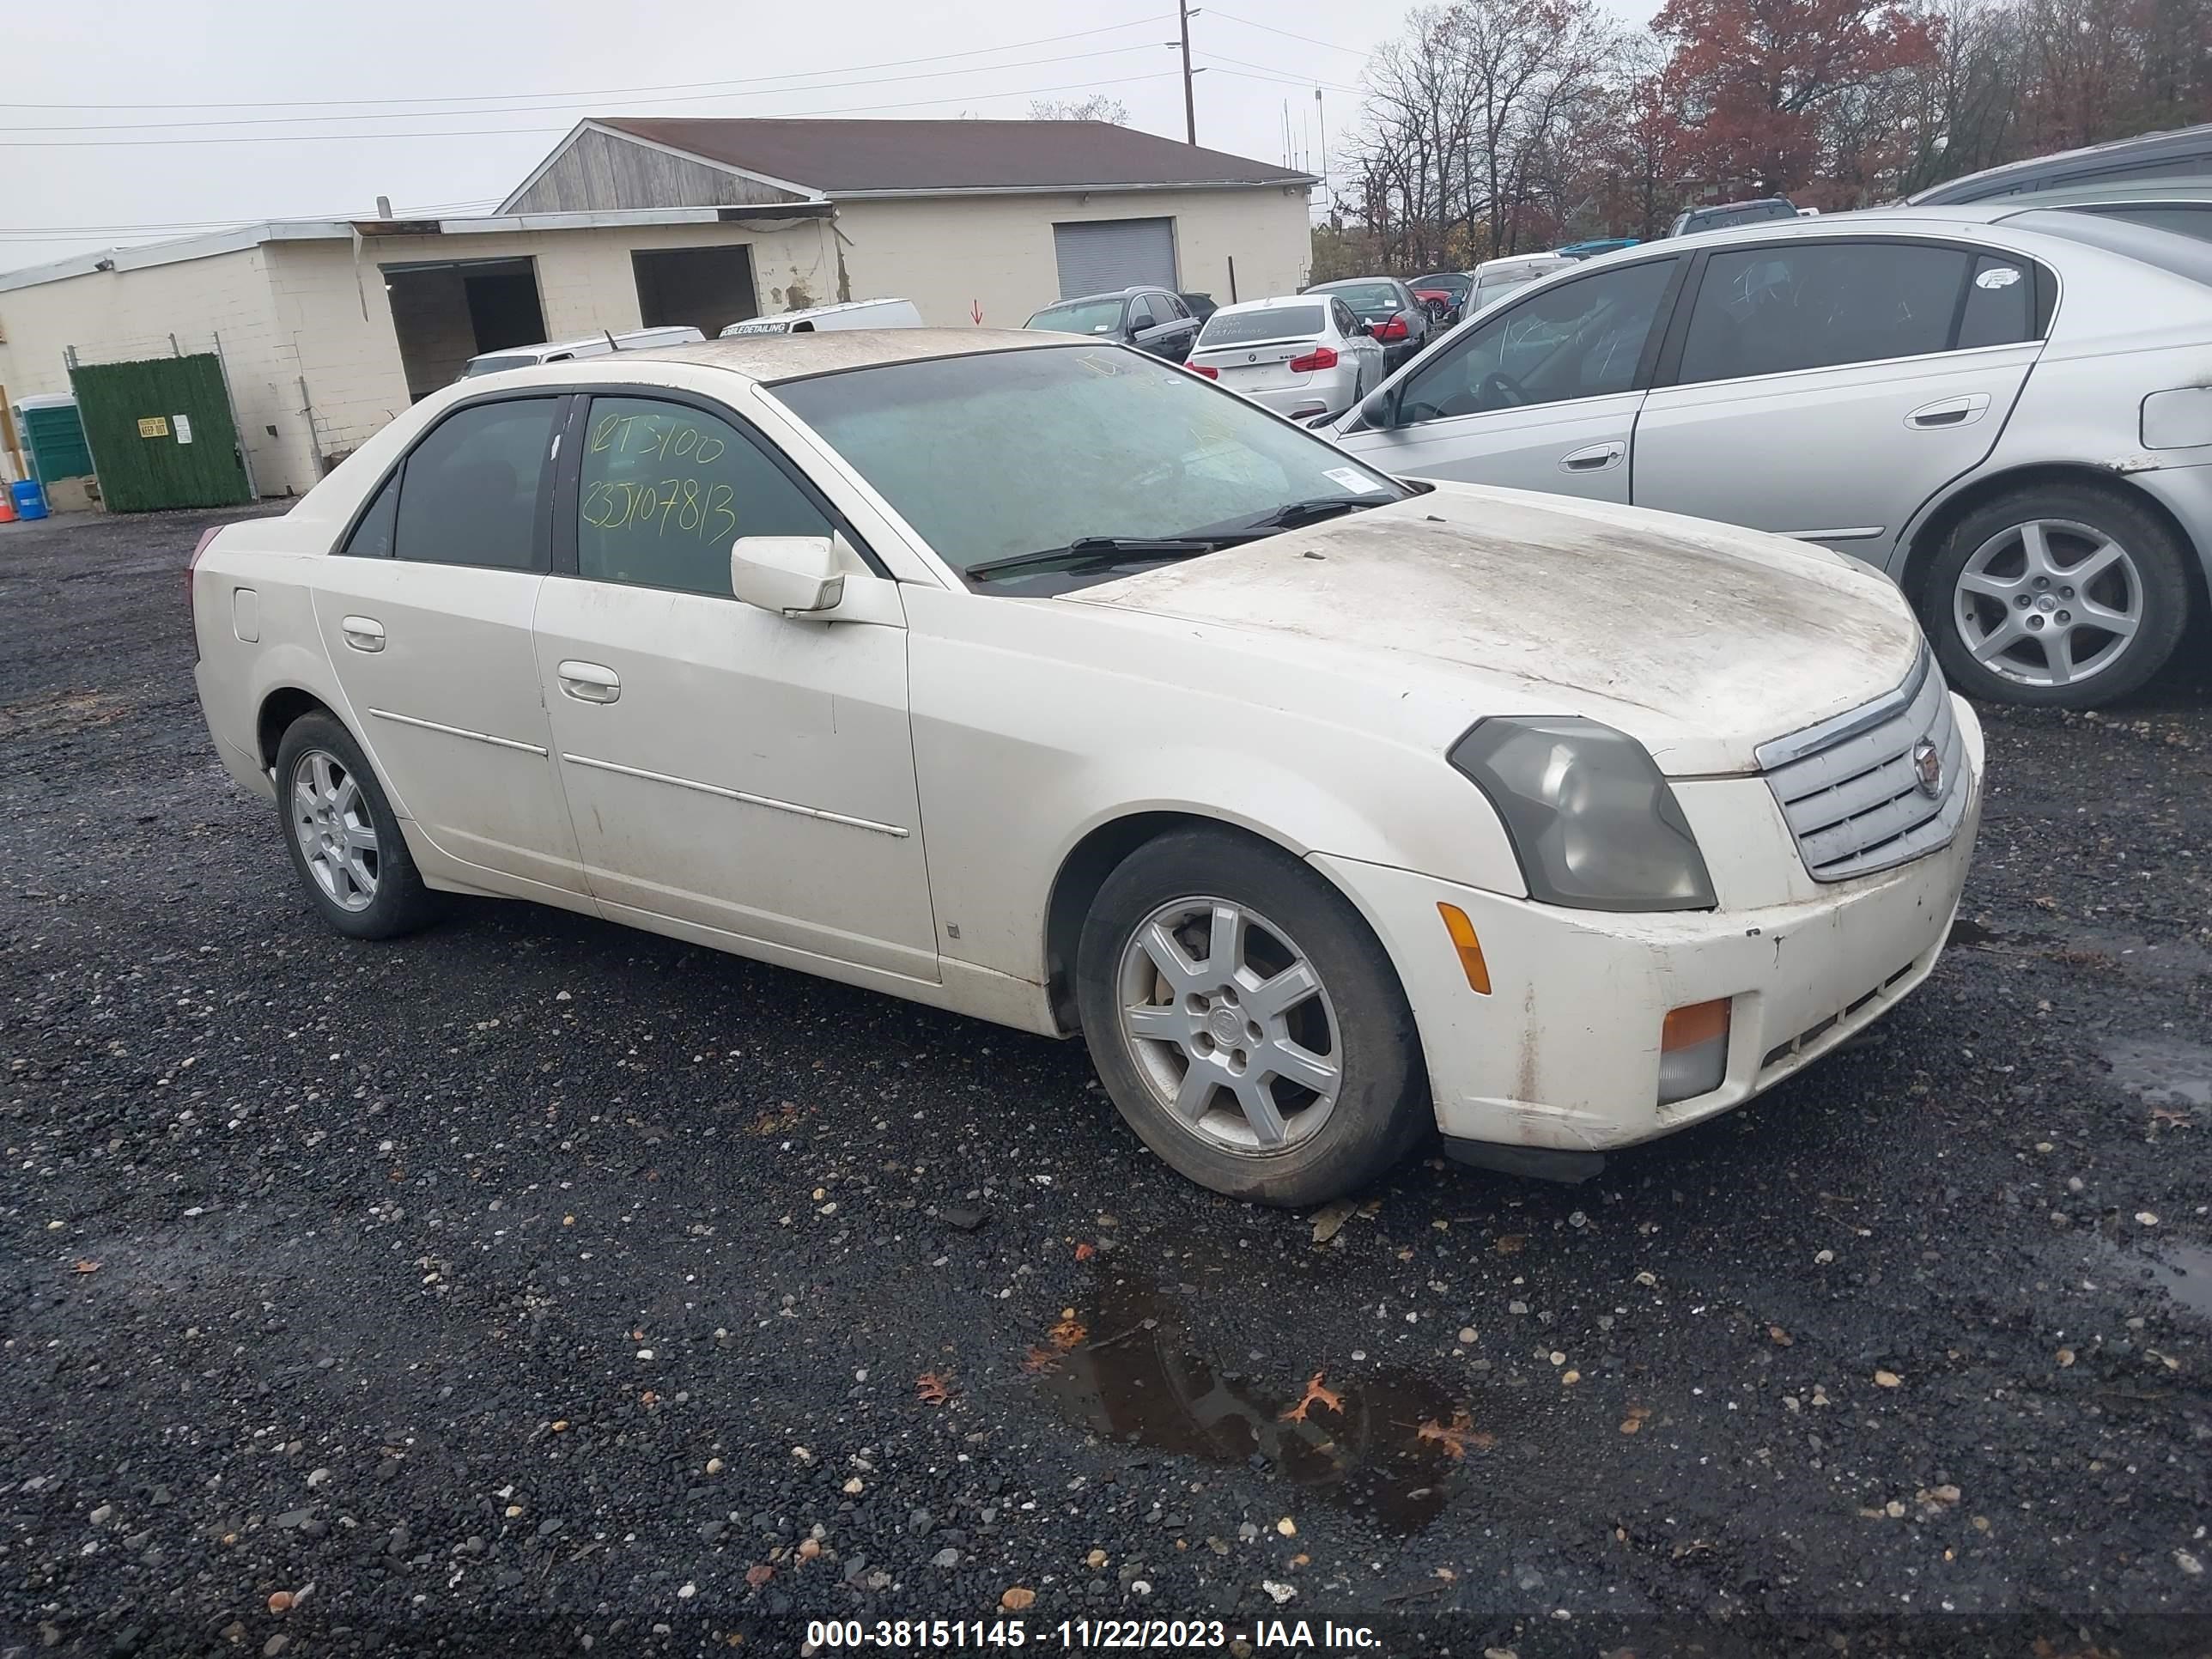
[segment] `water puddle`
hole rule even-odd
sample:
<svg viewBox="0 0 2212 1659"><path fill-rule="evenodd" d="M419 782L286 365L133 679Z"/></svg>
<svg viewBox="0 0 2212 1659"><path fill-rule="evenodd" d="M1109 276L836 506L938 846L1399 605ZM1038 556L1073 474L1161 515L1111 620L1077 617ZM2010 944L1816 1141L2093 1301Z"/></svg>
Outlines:
<svg viewBox="0 0 2212 1659"><path fill-rule="evenodd" d="M2212 1107L2212 1048L2163 1038L2130 1038L2113 1043L2104 1054L2115 1085L2154 1107L2181 1108Z"/></svg>
<svg viewBox="0 0 2212 1659"><path fill-rule="evenodd" d="M2212 1322L2212 1247L2168 1240L2143 1255L2124 1251L2100 1237L2094 1241L2096 1250L2106 1265L2098 1279L2116 1286L2123 1276L2130 1284L2148 1283L2165 1291L2183 1311Z"/></svg>
<svg viewBox="0 0 2212 1659"><path fill-rule="evenodd" d="M1346 1367L1324 1373L1319 1389L1306 1389L1306 1378L1249 1377L1204 1352L1174 1304L1142 1279L1126 1278L1100 1285L1093 1306L1079 1313L1086 1339L1061 1352L1032 1354L1040 1384L1064 1414L1102 1437L1164 1454L1261 1468L1396 1538L1411 1535L1435 1521L1471 1473L1495 1456L1497 1425L1435 1379L1401 1367Z"/></svg>
<svg viewBox="0 0 2212 1659"><path fill-rule="evenodd" d="M1948 933L1947 943L1948 948L1955 949L1985 945L2002 940L2006 936L2002 932L1988 927L1970 918L1960 916L1954 919Z"/></svg>

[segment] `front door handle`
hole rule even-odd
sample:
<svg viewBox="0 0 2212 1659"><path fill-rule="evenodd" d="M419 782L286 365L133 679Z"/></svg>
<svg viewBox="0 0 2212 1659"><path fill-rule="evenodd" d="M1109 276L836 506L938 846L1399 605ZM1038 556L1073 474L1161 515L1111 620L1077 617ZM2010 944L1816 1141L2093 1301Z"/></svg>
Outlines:
<svg viewBox="0 0 2212 1659"><path fill-rule="evenodd" d="M612 703L620 698L620 681L614 671L601 665L574 659L559 662L556 672L563 694L574 700L600 704Z"/></svg>
<svg viewBox="0 0 2212 1659"><path fill-rule="evenodd" d="M352 649L365 653L380 653L385 647L386 637L384 627L378 620L361 616L346 616L342 619L341 629L346 644Z"/></svg>
<svg viewBox="0 0 2212 1659"><path fill-rule="evenodd" d="M1592 472L1607 470L1620 464L1625 457L1626 445L1623 442L1616 441L1587 447L1565 454L1559 462L1559 470L1569 472Z"/></svg>
<svg viewBox="0 0 2212 1659"><path fill-rule="evenodd" d="M1933 403L1914 410L1905 416L1905 424L1911 428L1923 430L1951 428L1971 424L1978 420L1991 401L1990 393L1976 393Z"/></svg>

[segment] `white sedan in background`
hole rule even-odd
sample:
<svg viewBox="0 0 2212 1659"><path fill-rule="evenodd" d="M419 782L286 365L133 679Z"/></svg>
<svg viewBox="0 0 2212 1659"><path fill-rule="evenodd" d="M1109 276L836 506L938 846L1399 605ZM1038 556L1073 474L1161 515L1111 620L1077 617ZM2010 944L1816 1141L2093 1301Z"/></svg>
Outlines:
<svg viewBox="0 0 2212 1659"><path fill-rule="evenodd" d="M1605 1153L1736 1107L1875 1019L1927 975L1944 943L1975 836L1983 750L1972 714L1948 692L1895 586L1852 562L1765 535L1633 509L1466 486L1405 484L1180 368L1122 346L1027 332L911 330L724 340L480 377L402 412L283 517L230 522L202 540L190 572L201 702L221 760L264 798L311 906L340 934L382 939L423 925L445 890L532 899L1045 1035L1083 1034L1115 1106L1167 1164L1221 1193L1294 1206L1358 1189L1437 1130L1463 1162L1579 1179Z"/></svg>
<svg viewBox="0 0 2212 1659"><path fill-rule="evenodd" d="M1241 302L1215 310L1192 348L1188 364L1194 372L1287 416L1302 419L1348 410L1385 379L1383 349L1339 296L1316 294Z"/></svg>

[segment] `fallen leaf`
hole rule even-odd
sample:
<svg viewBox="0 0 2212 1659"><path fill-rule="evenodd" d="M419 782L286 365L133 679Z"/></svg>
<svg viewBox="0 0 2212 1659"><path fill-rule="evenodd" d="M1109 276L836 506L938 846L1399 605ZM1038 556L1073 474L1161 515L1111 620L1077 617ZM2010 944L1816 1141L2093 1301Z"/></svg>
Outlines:
<svg viewBox="0 0 2212 1659"><path fill-rule="evenodd" d="M1062 1318L1049 1329L1048 1335L1054 1347L1063 1352L1069 1351L1082 1342L1087 1335L1087 1328L1078 1320L1073 1310L1067 1310Z"/></svg>
<svg viewBox="0 0 2212 1659"><path fill-rule="evenodd" d="M1455 1582L1456 1574L1451 1568L1440 1566L1435 1569L1433 1576L1447 1583Z"/></svg>
<svg viewBox="0 0 2212 1659"><path fill-rule="evenodd" d="M1298 1401L1281 1414L1281 1421L1306 1422L1310 1407L1317 1404L1341 1415L1343 1407L1340 1395L1322 1386L1325 1371L1317 1371L1310 1377Z"/></svg>
<svg viewBox="0 0 2212 1659"><path fill-rule="evenodd" d="M1770 1324L1767 1328L1767 1334L1770 1339L1775 1345L1784 1347L1793 1346L1794 1340L1784 1328L1774 1324Z"/></svg>
<svg viewBox="0 0 2212 1659"><path fill-rule="evenodd" d="M1619 1426L1620 1432L1625 1435L1637 1435L1651 1413L1649 1407L1638 1403L1632 1403Z"/></svg>
<svg viewBox="0 0 2212 1659"><path fill-rule="evenodd" d="M1887 1370L1877 1370L1874 1374L1873 1379L1877 1386L1886 1389L1894 1389L1900 1386L1902 1378L1897 1374Z"/></svg>
<svg viewBox="0 0 2212 1659"><path fill-rule="evenodd" d="M769 1583L775 1577L775 1568L764 1564L757 1564L749 1568L745 1575L746 1583L755 1589Z"/></svg>
<svg viewBox="0 0 2212 1659"><path fill-rule="evenodd" d="M924 1371L916 1380L917 1397L925 1403L940 1405L949 1401L954 1391L949 1381L934 1370Z"/></svg>
<svg viewBox="0 0 2212 1659"><path fill-rule="evenodd" d="M1338 1200L1324 1206L1313 1215L1312 1240L1317 1244L1325 1244L1336 1237L1348 1220L1357 1212L1357 1206L1347 1200Z"/></svg>
<svg viewBox="0 0 2212 1659"><path fill-rule="evenodd" d="M1283 1536L1296 1536L1297 1529L1294 1519L1286 1516L1279 1520L1276 1525L1276 1530Z"/></svg>
<svg viewBox="0 0 2212 1659"><path fill-rule="evenodd" d="M1000 1604L1005 1610L1017 1612L1024 1611L1033 1605L1036 1598L1033 1590L1024 1587L1017 1586L1007 1589L1000 1598Z"/></svg>
<svg viewBox="0 0 2212 1659"><path fill-rule="evenodd" d="M1062 1356L1051 1350L1032 1346L1028 1350L1021 1365L1024 1371L1031 1375L1038 1375L1054 1370Z"/></svg>
<svg viewBox="0 0 2212 1659"><path fill-rule="evenodd" d="M1470 1415L1463 1411L1455 1412L1450 1425L1442 1425L1432 1419L1424 1421L1416 1428L1417 1439L1437 1443L1447 1455L1455 1461L1463 1458L1469 1443L1483 1448L1494 1444L1494 1436L1473 1431Z"/></svg>
<svg viewBox="0 0 2212 1659"><path fill-rule="evenodd" d="M72 1264L72 1271L78 1274L88 1274L99 1271L101 1265L99 1261L88 1259L78 1259Z"/></svg>
<svg viewBox="0 0 2212 1659"><path fill-rule="evenodd" d="M797 1553L800 1559L810 1560L818 1558L823 1553L823 1547L819 1540L810 1536L800 1542L797 1547Z"/></svg>
<svg viewBox="0 0 2212 1659"><path fill-rule="evenodd" d="M1088 1241L1077 1243L1074 1253L1075 1258L1078 1261L1088 1261L1096 1255L1096 1246Z"/></svg>
<svg viewBox="0 0 2212 1659"><path fill-rule="evenodd" d="M2056 1357L2057 1364L2062 1368L2070 1367L2075 1363L2076 1354L2073 1349L2063 1347L2057 1352Z"/></svg>
<svg viewBox="0 0 2212 1659"><path fill-rule="evenodd" d="M1306 1553L1302 1552L1290 1559L1288 1565L1293 1567L1300 1567L1310 1564L1310 1558Z"/></svg>
<svg viewBox="0 0 2212 1659"><path fill-rule="evenodd" d="M1493 1243L1492 1249L1495 1255L1504 1255L1520 1253L1525 1247L1527 1241L1526 1235L1501 1235Z"/></svg>

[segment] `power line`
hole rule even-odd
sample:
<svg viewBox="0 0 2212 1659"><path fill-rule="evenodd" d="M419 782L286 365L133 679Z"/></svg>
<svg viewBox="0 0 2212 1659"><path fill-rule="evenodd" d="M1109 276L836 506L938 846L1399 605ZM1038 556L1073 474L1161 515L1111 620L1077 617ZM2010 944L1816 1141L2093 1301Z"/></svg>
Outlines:
<svg viewBox="0 0 2212 1659"><path fill-rule="evenodd" d="M68 140L64 139L0 139L0 148L47 148L51 149L330 142L357 142L488 136L526 136L565 133L572 129L566 125L550 127L517 127L424 131L224 136L203 137ZM1160 72L1022 89L951 94L942 97L870 106L796 112L774 118L799 119L1012 97L1030 97L1054 92L1077 90L1164 78L1176 71ZM790 88L783 90L803 92L809 88Z"/></svg>
<svg viewBox="0 0 2212 1659"><path fill-rule="evenodd" d="M554 113L562 106L507 104L447 111L401 111L382 115L364 113L228 118L205 120L136 122L0 127L0 132L42 132L64 136L79 132L197 129L200 128L306 125L313 123L422 118L447 118L508 112ZM912 80L977 75L1001 70L1031 67L1149 51L1150 44L954 68L804 86L763 88L755 93L725 91L665 97L646 97L638 101L652 104L690 103L786 93L804 93L887 84ZM619 94L592 94L587 102Z"/></svg>
<svg viewBox="0 0 2212 1659"><path fill-rule="evenodd" d="M1212 9L1212 15L1243 25L1365 59L1370 54L1367 51L1346 47L1313 37L1297 33L1229 13L1216 7Z"/></svg>
<svg viewBox="0 0 2212 1659"><path fill-rule="evenodd" d="M1363 88L1316 77L1301 76L1291 71L1209 52L1205 55L1213 65L1234 64L1258 74L1249 74L1240 78L1268 78L1307 89L1319 87L1355 95L1362 94ZM1222 72L1235 75L1236 70L1223 69Z"/></svg>
<svg viewBox="0 0 2212 1659"><path fill-rule="evenodd" d="M842 70L824 70L734 80L605 88L374 99L321 98L311 100L158 103L136 100L124 103L0 103L0 110L41 110L257 109L310 106L320 108L332 105L469 104L485 99L591 99L669 92L686 92L719 86L743 86L846 72ZM895 68L1027 48L1163 21L1166 14L1154 14L1119 23L988 47L848 66L850 70Z"/></svg>

